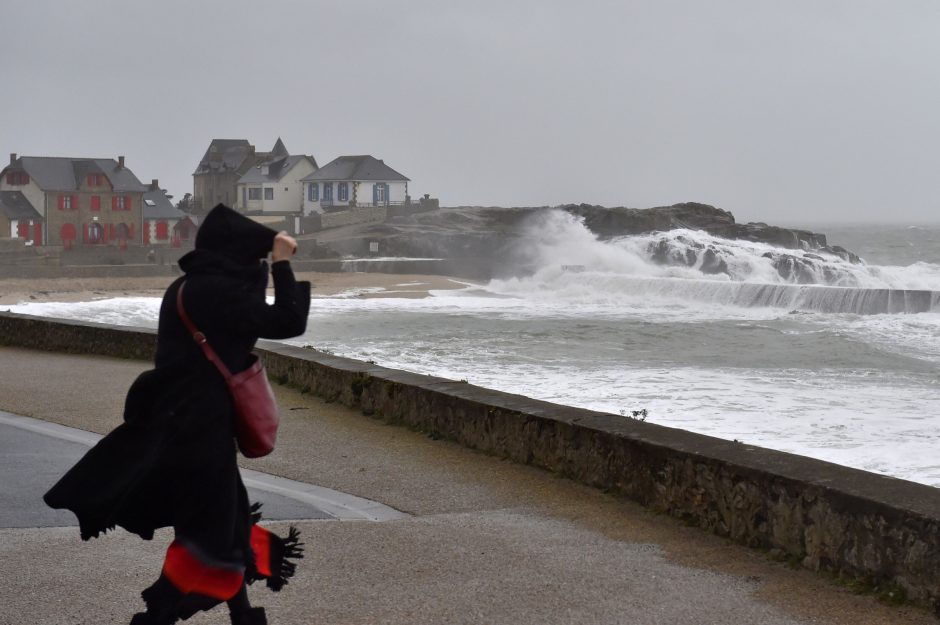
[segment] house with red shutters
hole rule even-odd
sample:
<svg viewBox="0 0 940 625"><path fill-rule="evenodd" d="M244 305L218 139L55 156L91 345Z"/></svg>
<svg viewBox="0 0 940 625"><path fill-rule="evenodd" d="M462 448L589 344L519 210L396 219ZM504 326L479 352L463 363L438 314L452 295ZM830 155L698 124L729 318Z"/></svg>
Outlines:
<svg viewBox="0 0 940 625"><path fill-rule="evenodd" d="M174 206L164 190L160 189L158 180L153 179L143 196L143 245L169 245L175 247L180 247L193 241L195 235L196 225L194 218L181 211Z"/></svg>
<svg viewBox="0 0 940 625"><path fill-rule="evenodd" d="M31 226L34 245L52 245L70 249L77 246L139 246L143 243L142 220L143 196L147 189L127 167L123 156L113 159L17 156L11 153L9 165L0 171L0 192L19 192L41 217L41 224Z"/></svg>
<svg viewBox="0 0 940 625"><path fill-rule="evenodd" d="M21 191L0 191L0 237L18 238L31 245L41 244L43 233L43 218Z"/></svg>

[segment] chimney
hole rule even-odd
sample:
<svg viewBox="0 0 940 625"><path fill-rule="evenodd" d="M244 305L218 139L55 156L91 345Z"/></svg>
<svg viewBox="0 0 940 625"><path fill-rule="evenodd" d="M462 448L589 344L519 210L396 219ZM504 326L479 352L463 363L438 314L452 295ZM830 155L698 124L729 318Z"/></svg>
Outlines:
<svg viewBox="0 0 940 625"><path fill-rule="evenodd" d="M255 154L255 147L254 145L250 145L249 144L248 149L249 154Z"/></svg>
<svg viewBox="0 0 940 625"><path fill-rule="evenodd" d="M10 165L13 165L17 159L17 154L15 153L10 153Z"/></svg>
<svg viewBox="0 0 940 625"><path fill-rule="evenodd" d="M150 186L150 191L154 191L159 190L159 186L158 179L152 179Z"/></svg>
<svg viewBox="0 0 940 625"><path fill-rule="evenodd" d="M125 158L123 155L119 156L118 157L118 165L117 169L120 170L124 168L125 162Z"/></svg>

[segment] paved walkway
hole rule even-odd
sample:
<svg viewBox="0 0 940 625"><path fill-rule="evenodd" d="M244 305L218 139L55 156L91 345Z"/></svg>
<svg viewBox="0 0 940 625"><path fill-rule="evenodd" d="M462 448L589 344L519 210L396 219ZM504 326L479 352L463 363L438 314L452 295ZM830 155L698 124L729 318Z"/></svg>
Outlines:
<svg viewBox="0 0 940 625"><path fill-rule="evenodd" d="M98 434L0 411L0 474L6 478L0 486L0 528L56 527L77 526L77 518L68 511L50 509L41 499L44 493L102 437ZM243 468L241 472L251 501L261 503L265 521L285 520L357 520L380 521L404 518L409 516L379 503L333 490Z"/></svg>
<svg viewBox="0 0 940 625"><path fill-rule="evenodd" d="M923 611L884 607L871 598L854 595L807 571L794 571L757 553L539 470L502 461L365 417L354 411L278 387L283 423L276 453L244 467L289 479L295 490L309 484L384 504L408 516L381 521L300 520L308 554L292 583L278 596L252 587L253 600L268 607L272 625L358 624L409 625L479 624L780 625L926 625L937 621ZM73 527L44 527L38 522L28 527L0 529L0 624L124 623L140 605L137 593L157 575L169 536L165 531L148 543L120 531L84 544ZM0 348L0 410L91 432L106 433L119 422L125 390L148 363ZM36 481L54 478L61 469L55 458L32 458ZM188 624L228 623L223 611L196 616ZM27 508L25 489L3 487L2 493ZM5 479L13 460L0 460Z"/></svg>

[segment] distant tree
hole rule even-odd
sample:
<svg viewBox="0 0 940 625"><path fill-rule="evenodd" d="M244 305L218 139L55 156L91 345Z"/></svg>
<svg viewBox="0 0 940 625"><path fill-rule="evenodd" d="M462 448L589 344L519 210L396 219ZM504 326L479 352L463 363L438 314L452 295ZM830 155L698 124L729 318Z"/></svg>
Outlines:
<svg viewBox="0 0 940 625"><path fill-rule="evenodd" d="M186 193L180 201L176 204L176 208L183 212L187 213L191 213L193 208L193 198L191 193Z"/></svg>

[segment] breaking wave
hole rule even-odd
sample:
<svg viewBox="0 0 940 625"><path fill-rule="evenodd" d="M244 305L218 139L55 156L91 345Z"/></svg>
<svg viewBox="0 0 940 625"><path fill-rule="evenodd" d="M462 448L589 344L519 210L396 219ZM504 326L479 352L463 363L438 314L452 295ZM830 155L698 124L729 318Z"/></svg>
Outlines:
<svg viewBox="0 0 940 625"><path fill-rule="evenodd" d="M690 300L745 307L771 307L814 312L868 314L940 311L940 265L920 262L907 267L871 266L842 248L799 250L779 248L763 243L719 238L702 231L679 230L601 240L584 226L579 218L560 211L550 211L531 223L529 242L519 251L520 262L533 270L530 276L490 282L485 289L497 295L603 301L632 305L639 297L679 302Z"/></svg>

